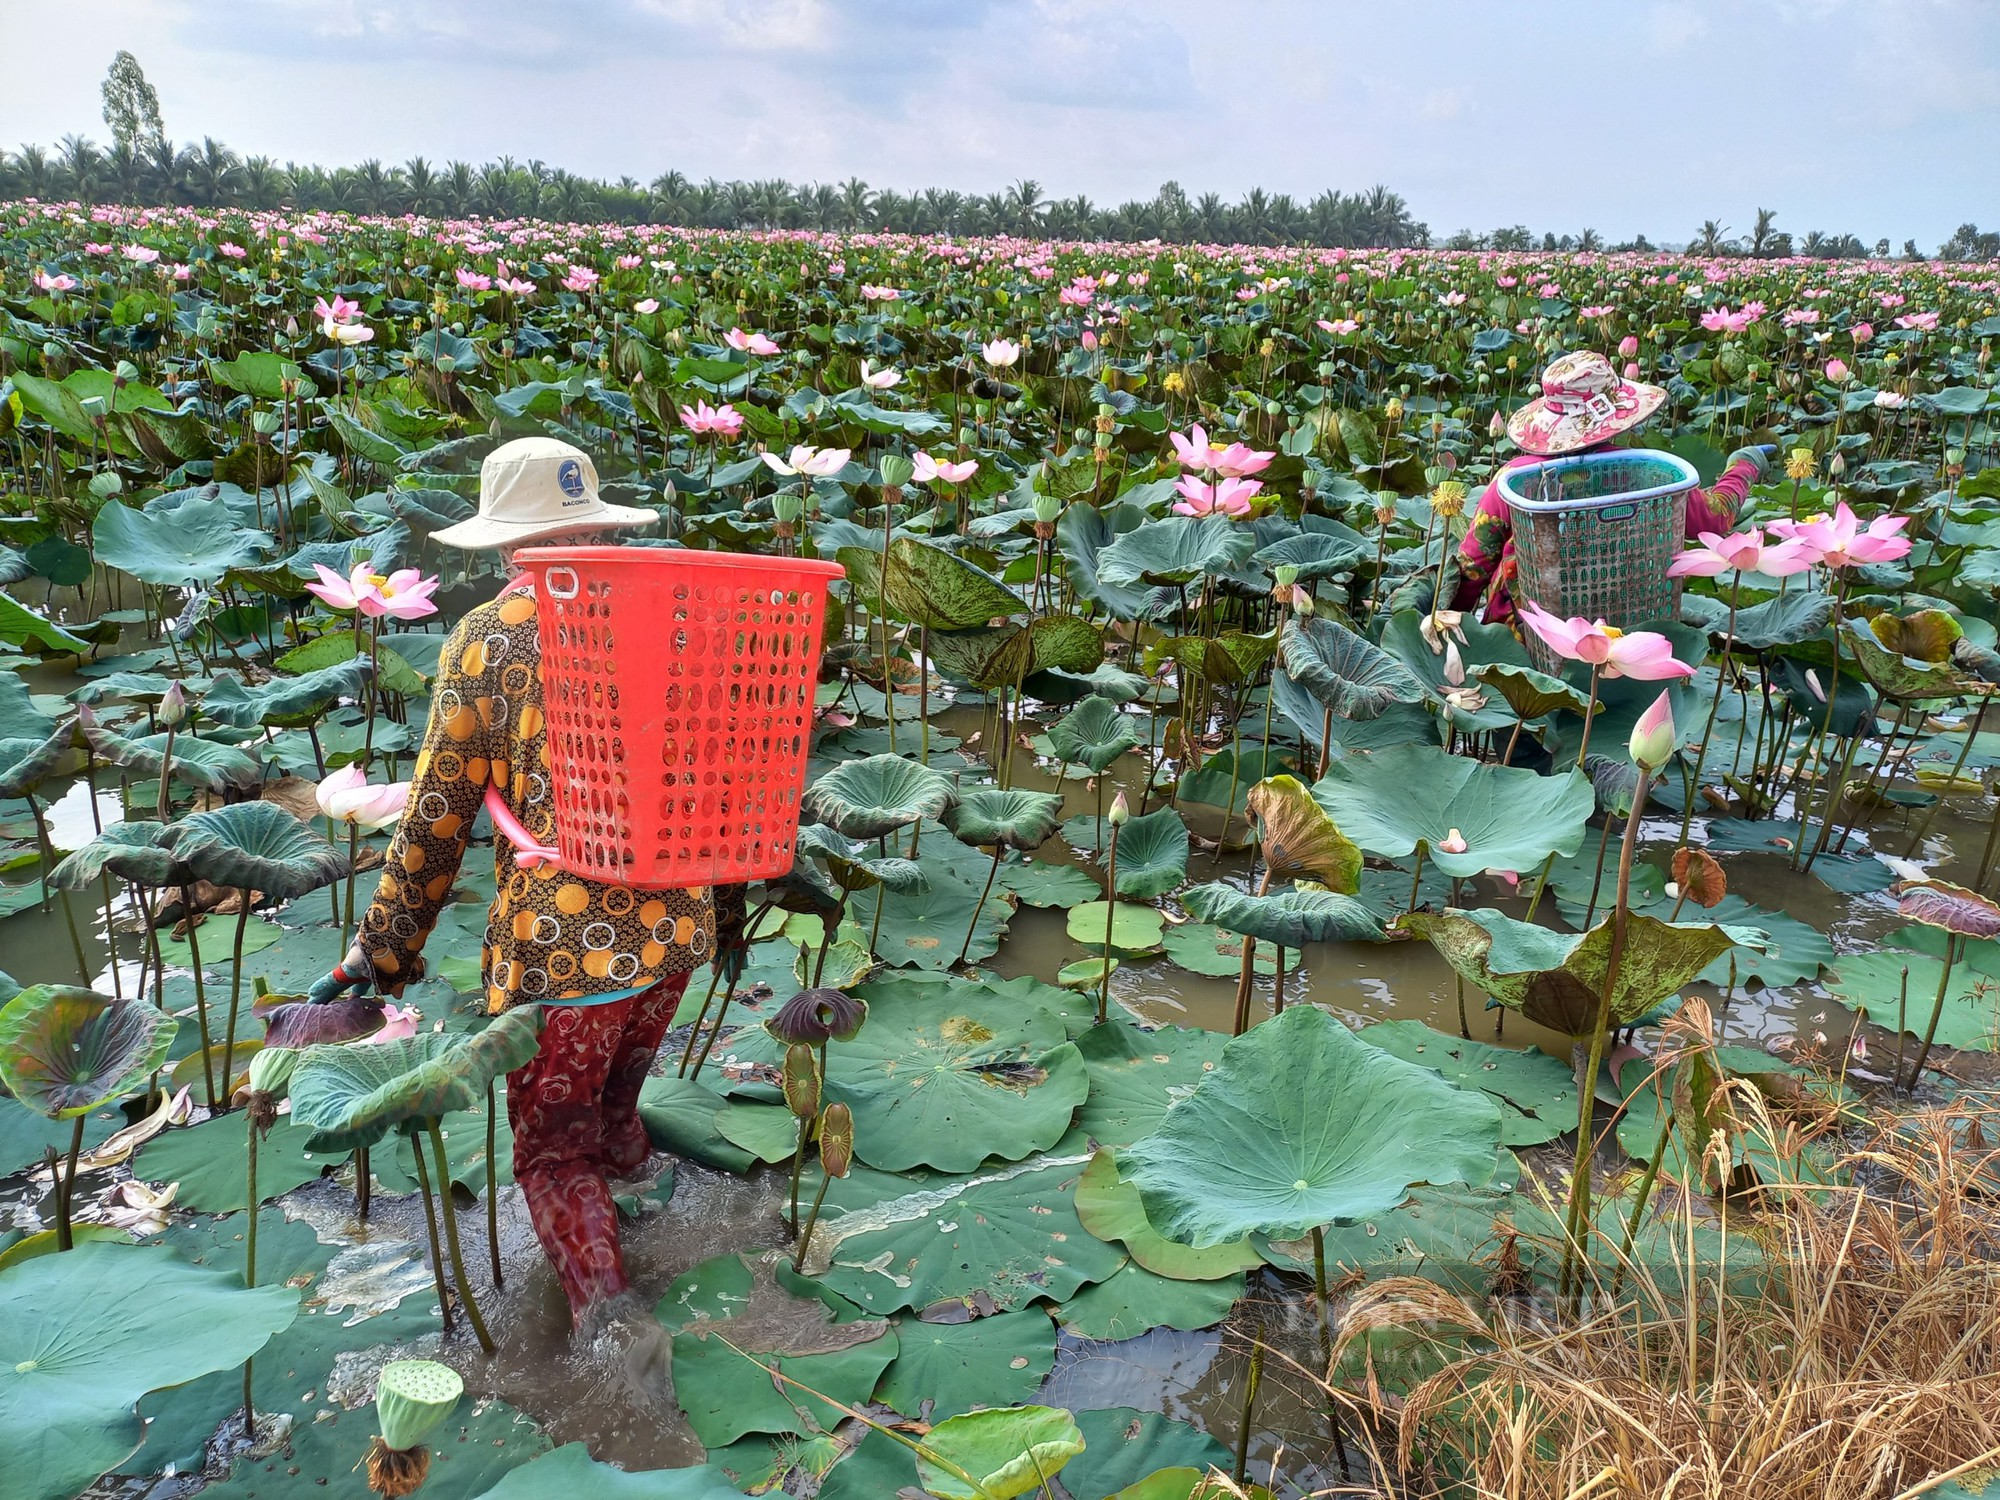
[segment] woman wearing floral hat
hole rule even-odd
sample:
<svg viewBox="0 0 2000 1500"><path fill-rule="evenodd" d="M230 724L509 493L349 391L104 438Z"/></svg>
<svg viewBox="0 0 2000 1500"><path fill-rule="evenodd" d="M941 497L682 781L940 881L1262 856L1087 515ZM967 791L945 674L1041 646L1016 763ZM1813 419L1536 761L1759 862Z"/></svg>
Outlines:
<svg viewBox="0 0 2000 1500"><path fill-rule="evenodd" d="M496 840L497 893L489 913L481 960L483 995L492 1014L528 1003L544 1006L538 1055L510 1076L506 1103L514 1138L514 1176L581 1335L611 1337L642 1384L650 1386L664 1355L658 1323L628 1287L609 1179L636 1174L652 1151L637 1110L639 1092L693 970L731 952L741 936L742 889L648 890L581 879L550 864L519 869L504 838ZM386 856L382 878L349 954L310 991L314 1001L329 1001L350 987L370 985L395 995L423 973L422 951L451 893L474 821L492 787L527 834L545 844L555 838L538 626L531 580L518 573L496 599L470 610L442 646L429 721L400 828ZM533 436L500 445L482 463L478 515L432 535L441 544L497 552L510 572L517 547L601 541L614 530L652 523L655 511L604 503L590 457L565 442Z"/></svg>
<svg viewBox="0 0 2000 1500"><path fill-rule="evenodd" d="M1464 612L1483 605L1481 618L1489 623L1512 622L1516 614L1510 592L1517 573L1510 509L1499 485L1500 474L1549 458L1581 455L1610 447L1614 438L1643 424L1667 399L1664 388L1619 377L1605 356L1585 351L1564 355L1544 370L1541 395L1514 413L1507 424L1508 435L1523 452L1501 468L1484 491L1458 555L1459 582L1450 607ZM1703 532L1729 533L1752 484L1762 481L1769 464L1767 450L1752 445L1731 452L1723 474L1709 487L1688 492L1685 533L1691 540Z"/></svg>

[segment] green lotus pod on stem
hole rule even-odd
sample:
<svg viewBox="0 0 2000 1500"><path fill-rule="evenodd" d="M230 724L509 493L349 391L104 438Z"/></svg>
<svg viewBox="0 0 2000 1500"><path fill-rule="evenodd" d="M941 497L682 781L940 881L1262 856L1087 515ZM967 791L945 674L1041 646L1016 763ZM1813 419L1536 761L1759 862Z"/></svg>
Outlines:
<svg viewBox="0 0 2000 1500"><path fill-rule="evenodd" d="M371 1442L367 1456L368 1488L392 1500L411 1493L423 1484L429 1469L429 1451L423 1444L453 1412L463 1392L463 1380L452 1368L432 1360L405 1360L385 1364L377 1383L376 1404L380 1432Z"/></svg>
<svg viewBox="0 0 2000 1500"><path fill-rule="evenodd" d="M819 1123L819 1145L822 1179L800 1234L793 1264L794 1271L801 1273L829 1184L833 1180L846 1177L852 1168L854 1140L854 1121L849 1107L842 1102L828 1106Z"/></svg>
<svg viewBox="0 0 2000 1500"><path fill-rule="evenodd" d="M881 456L878 465L885 489L899 489L912 482L914 475L914 465L912 460L904 455L896 453L886 453Z"/></svg>

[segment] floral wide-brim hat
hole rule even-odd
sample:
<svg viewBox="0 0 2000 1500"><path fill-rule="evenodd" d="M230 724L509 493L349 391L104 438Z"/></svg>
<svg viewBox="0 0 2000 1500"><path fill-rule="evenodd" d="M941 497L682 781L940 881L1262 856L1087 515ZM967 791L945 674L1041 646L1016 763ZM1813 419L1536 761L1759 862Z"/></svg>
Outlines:
<svg viewBox="0 0 2000 1500"><path fill-rule="evenodd" d="M1620 377L1604 356L1588 351L1566 354L1547 367L1542 376L1542 395L1516 411L1508 421L1508 435L1524 452L1549 457L1585 450L1641 424L1665 402L1664 388Z"/></svg>

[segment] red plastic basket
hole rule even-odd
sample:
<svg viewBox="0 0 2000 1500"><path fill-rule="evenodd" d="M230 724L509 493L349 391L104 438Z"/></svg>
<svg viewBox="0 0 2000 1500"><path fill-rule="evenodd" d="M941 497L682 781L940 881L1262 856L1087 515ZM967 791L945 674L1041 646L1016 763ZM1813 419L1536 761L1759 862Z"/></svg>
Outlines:
<svg viewBox="0 0 2000 1500"><path fill-rule="evenodd" d="M831 562L674 549L568 546L521 550L515 560L533 579L542 652L543 693L560 866L583 878L647 888L694 887L777 877L793 864L828 589L845 571Z"/></svg>

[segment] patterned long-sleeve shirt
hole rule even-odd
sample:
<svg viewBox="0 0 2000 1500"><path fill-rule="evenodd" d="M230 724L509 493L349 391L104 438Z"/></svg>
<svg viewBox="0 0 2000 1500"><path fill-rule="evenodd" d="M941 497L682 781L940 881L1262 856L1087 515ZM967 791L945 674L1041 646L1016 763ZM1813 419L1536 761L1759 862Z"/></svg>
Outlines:
<svg viewBox="0 0 2000 1500"><path fill-rule="evenodd" d="M1450 607L1465 612L1484 602L1481 618L1488 623L1510 623L1516 618L1511 591L1517 572L1511 514L1499 483L1500 476L1514 469L1545 460L1523 454L1503 465L1483 492L1458 556L1460 583ZM1726 533L1731 530L1758 472L1755 463L1739 459L1705 490L1699 488L1689 491L1684 534L1691 539L1704 532Z"/></svg>
<svg viewBox="0 0 2000 1500"><path fill-rule="evenodd" d="M361 926L360 945L383 988L405 982L449 895L488 785L496 783L527 832L543 843L555 843L538 629L532 593L517 588L467 613L443 646L425 740L416 762L406 812L386 858L384 874ZM523 1003L585 999L634 990L697 967L714 954L715 916L711 889L648 890L581 879L547 863L532 871L518 870L506 839L495 839L498 893L490 911L481 964L484 993L492 1013Z"/></svg>

